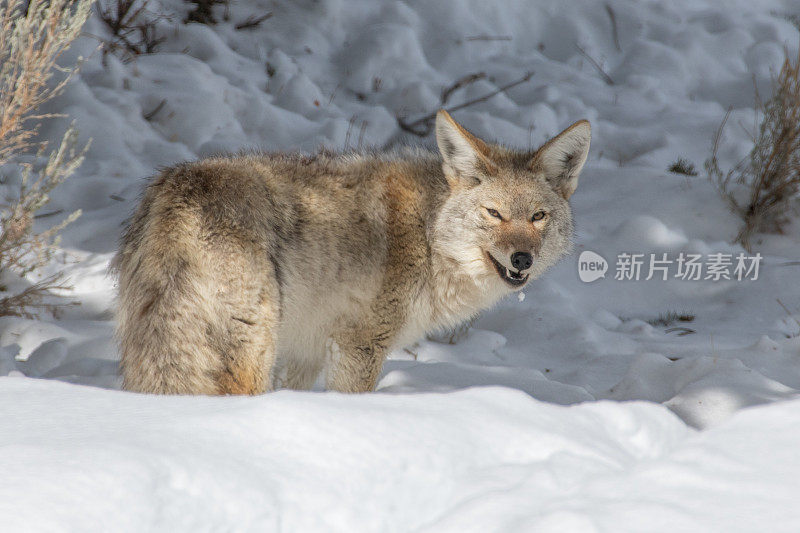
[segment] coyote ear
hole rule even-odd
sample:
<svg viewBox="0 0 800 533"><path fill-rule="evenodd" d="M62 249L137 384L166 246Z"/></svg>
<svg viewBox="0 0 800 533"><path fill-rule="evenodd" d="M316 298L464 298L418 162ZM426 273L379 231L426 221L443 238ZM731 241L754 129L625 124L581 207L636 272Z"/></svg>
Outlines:
<svg viewBox="0 0 800 533"><path fill-rule="evenodd" d="M530 164L531 170L544 172L545 177L566 200L573 194L577 187L579 174L587 159L590 144L591 134L590 123L584 119L575 123L550 140L536 152Z"/></svg>
<svg viewBox="0 0 800 533"><path fill-rule="evenodd" d="M492 174L496 171L496 167L489 157L489 147L482 141L469 132L459 124L444 110L440 110L436 117L436 136L438 147L443 159L445 174L449 181L454 180L463 180L470 184L480 183L480 174Z"/></svg>

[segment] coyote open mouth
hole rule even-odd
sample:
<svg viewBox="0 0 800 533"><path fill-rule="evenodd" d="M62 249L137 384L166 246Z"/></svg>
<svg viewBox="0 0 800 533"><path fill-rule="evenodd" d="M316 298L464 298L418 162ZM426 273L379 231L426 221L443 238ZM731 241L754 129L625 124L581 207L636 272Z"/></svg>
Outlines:
<svg viewBox="0 0 800 533"><path fill-rule="evenodd" d="M502 279L512 287L519 287L525 284L529 278L529 274L525 274L523 275L521 271L514 272L507 268L494 258L490 252L486 252L486 254Z"/></svg>

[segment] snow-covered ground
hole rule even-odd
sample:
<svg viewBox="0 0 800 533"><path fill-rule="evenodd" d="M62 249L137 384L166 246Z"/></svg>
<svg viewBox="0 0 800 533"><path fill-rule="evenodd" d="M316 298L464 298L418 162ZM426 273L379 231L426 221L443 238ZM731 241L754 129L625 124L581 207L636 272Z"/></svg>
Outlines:
<svg viewBox="0 0 800 533"><path fill-rule="evenodd" d="M64 61L91 56L67 91L45 109L69 115L46 123L42 135L57 140L72 119L92 145L83 167L56 191L45 212L84 212L64 233L68 269L80 304L56 320L0 319L0 416L0 530L317 531L800 531L800 455L800 335L800 225L797 214L782 235L758 235L753 248L763 256L757 280L682 280L672 263L669 280L615 280L617 254L728 254L745 252L731 243L740 226L701 170L726 109L733 108L721 145L721 163L729 167L747 154L756 125L754 83L763 98L785 52L797 53L800 3L791 1L529 1L243 0L231 2L228 21L218 5L218 25L181 24L190 6L177 0L150 0L150 10L172 16L157 23L164 40L157 53L127 61L92 51L108 30L94 17ZM520 146L536 146L574 121L587 117L593 124L592 151L573 202L577 228L576 253L525 290L525 299L511 298L481 316L454 344L426 340L392 355L374 394L358 396L283 391L257 398L168 398L139 396L111 390L119 387L113 331L114 280L105 274L124 220L135 206L145 180L160 166L232 149L305 150L433 142L401 132L395 116L417 118L439 107L441 90L463 76L481 71L486 77L452 94L449 106L477 98L532 72L531 80L453 115L477 135ZM610 262L606 277L586 284L578 277L578 255L592 250ZM694 162L700 174L694 177L666 172L679 157ZM236 23L272 12L257 28L236 30ZM657 322L670 312L693 316L692 321ZM586 56L601 64L610 84Z"/></svg>
<svg viewBox="0 0 800 533"><path fill-rule="evenodd" d="M2 531L365 531L388 532L423 531L671 532L742 531L796 532L800 517L796 502L800 463L796 449L800 431L800 400L739 412L724 425L702 432L693 431L666 409L653 403L600 401L565 407L538 401L509 388L479 388L450 393L353 396L282 391L258 398L151 397L36 380L7 379L0 391L4 412L0 425L5 444L0 459L0 503Z"/></svg>

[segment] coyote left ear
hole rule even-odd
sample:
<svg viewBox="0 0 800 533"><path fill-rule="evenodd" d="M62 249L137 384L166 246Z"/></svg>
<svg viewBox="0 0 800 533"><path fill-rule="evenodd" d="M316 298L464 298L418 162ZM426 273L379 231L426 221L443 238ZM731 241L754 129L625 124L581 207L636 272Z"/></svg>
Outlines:
<svg viewBox="0 0 800 533"><path fill-rule="evenodd" d="M496 166L489 158L489 147L481 140L469 132L459 124L444 110L440 110L437 114L435 127L437 143L444 162L445 173L449 181L454 180L462 180L468 184L473 184L481 182L479 176L483 174L493 174L496 170Z"/></svg>
<svg viewBox="0 0 800 533"><path fill-rule="evenodd" d="M566 200L573 194L577 187L579 175L587 159L590 144L591 134L590 123L584 119L575 123L550 140L536 152L529 166L535 171L540 171L544 173L545 177Z"/></svg>

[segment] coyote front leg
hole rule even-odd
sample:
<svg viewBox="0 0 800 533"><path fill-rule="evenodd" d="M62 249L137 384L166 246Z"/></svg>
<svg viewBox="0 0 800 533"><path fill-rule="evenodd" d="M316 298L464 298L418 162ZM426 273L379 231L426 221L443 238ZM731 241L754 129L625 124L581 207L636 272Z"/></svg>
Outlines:
<svg viewBox="0 0 800 533"><path fill-rule="evenodd" d="M385 325L383 328L350 328L329 341L328 346L329 368L326 380L326 387L330 390L349 393L371 392L376 384L389 348L387 340L391 336Z"/></svg>
<svg viewBox="0 0 800 533"><path fill-rule="evenodd" d="M391 175L387 180L385 195L387 206L387 242L384 277L378 294L368 312L333 335L329 347L330 360L328 364L327 388L342 392L367 392L374 389L381 371L383 363L390 349L408 320L408 295L419 294L421 285L428 274L428 246L424 219L421 214L422 198L414 182L399 175Z"/></svg>

